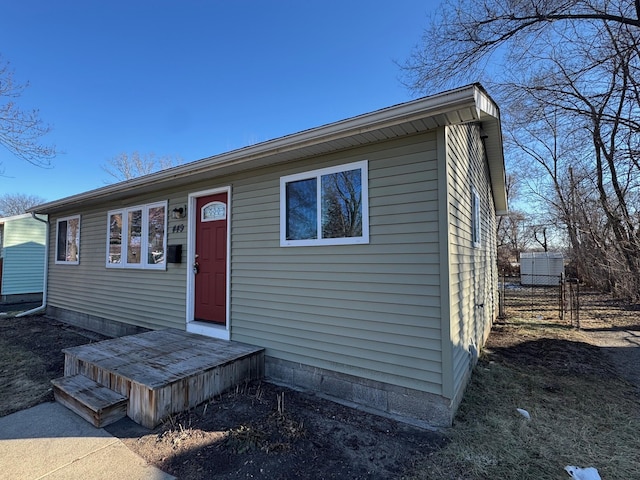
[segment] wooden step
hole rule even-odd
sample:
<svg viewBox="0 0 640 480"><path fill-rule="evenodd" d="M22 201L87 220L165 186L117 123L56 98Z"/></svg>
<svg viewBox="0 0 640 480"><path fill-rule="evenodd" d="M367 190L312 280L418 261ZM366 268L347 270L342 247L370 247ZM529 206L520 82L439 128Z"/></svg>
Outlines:
<svg viewBox="0 0 640 480"><path fill-rule="evenodd" d="M99 429L126 416L128 399L116 392L99 384L83 375L74 375L52 380L55 400L76 413Z"/></svg>

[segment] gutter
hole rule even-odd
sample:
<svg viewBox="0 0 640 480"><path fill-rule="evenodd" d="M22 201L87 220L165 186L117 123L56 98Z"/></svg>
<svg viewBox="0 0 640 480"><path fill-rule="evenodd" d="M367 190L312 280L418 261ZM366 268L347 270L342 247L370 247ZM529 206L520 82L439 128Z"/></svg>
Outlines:
<svg viewBox="0 0 640 480"><path fill-rule="evenodd" d="M49 241L49 233L50 225L48 219L47 220L37 217L35 212L30 212L33 219L45 223L46 226L45 237L44 271L42 305L16 315L16 317L22 317L31 315L45 311L47 302L47 291L48 269Z"/></svg>

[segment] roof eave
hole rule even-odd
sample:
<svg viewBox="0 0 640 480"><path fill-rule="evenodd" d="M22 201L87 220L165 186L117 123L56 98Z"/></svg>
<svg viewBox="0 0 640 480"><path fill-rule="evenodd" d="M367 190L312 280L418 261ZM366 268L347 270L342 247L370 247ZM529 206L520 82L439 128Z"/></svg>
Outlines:
<svg viewBox="0 0 640 480"><path fill-rule="evenodd" d="M492 117L487 121L483 123L483 129L487 135L485 142L486 155L490 174L490 179L496 212L496 215L502 216L508 214L508 200L506 192L506 173L503 149L501 126L499 118Z"/></svg>
<svg viewBox="0 0 640 480"><path fill-rule="evenodd" d="M187 181L191 178L201 178L204 173L211 175L279 163L311 156L310 151L325 153L345 148L340 146L348 139L354 143L363 142L364 134L385 131L386 138L396 138L402 136L402 126L410 126L413 133L420 133L420 129L428 130L442 124L461 123L472 121L481 121L483 117L500 123L496 105L481 87L475 84L397 105L362 115L217 155L140 177L75 195L34 207L32 211L48 213L129 196L144 188L149 190L166 182ZM502 159L502 137L494 139L499 145L499 152ZM504 164L502 160L502 177L504 177Z"/></svg>

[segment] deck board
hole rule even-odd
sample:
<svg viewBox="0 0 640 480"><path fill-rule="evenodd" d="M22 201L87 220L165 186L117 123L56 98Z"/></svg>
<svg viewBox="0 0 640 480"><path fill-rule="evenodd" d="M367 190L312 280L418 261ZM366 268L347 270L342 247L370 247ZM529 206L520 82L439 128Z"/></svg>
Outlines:
<svg viewBox="0 0 640 480"><path fill-rule="evenodd" d="M98 428L108 425L118 420L126 415L127 407L127 398L105 387L82 375L75 375L53 380L54 396L57 401L69 408Z"/></svg>
<svg viewBox="0 0 640 480"><path fill-rule="evenodd" d="M64 349L65 359L65 376L81 374L129 398L128 415L135 421L152 429L166 416L195 406L242 382L263 377L264 371L264 349L240 343L215 339L181 331L169 329L142 333Z"/></svg>

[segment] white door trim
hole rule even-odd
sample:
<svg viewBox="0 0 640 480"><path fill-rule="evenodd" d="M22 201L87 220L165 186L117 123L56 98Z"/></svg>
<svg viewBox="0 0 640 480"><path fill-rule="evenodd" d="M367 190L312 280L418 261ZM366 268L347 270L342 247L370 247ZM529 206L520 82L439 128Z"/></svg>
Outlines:
<svg viewBox="0 0 640 480"><path fill-rule="evenodd" d="M186 327L187 332L195 333L226 340L230 340L230 278L231 266L230 262L231 252L231 186L217 188L189 193L188 202L187 257L187 267L186 272L187 282ZM194 321L195 277L193 266L195 259L196 221L199 214L196 210L196 200L201 197L225 192L227 196L227 261L226 270L226 318L225 325L217 325L206 322Z"/></svg>

